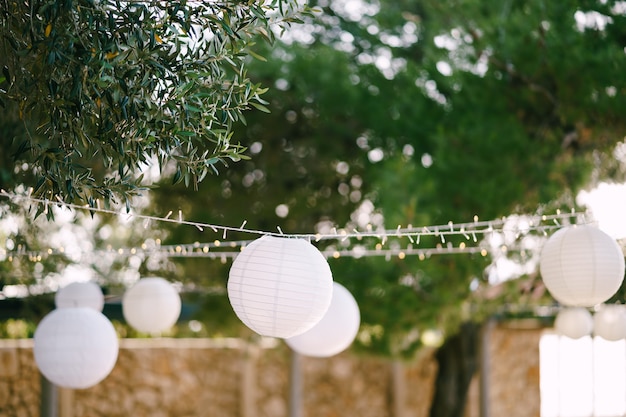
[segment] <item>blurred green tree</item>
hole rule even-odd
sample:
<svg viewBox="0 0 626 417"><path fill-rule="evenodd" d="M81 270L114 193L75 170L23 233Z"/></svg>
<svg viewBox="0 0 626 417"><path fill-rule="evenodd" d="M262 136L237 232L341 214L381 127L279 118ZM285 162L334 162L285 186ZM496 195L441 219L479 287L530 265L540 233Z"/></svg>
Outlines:
<svg viewBox="0 0 626 417"><path fill-rule="evenodd" d="M575 207L576 192L603 179L623 180L623 162L614 160L613 148L622 142L626 129L622 115L626 109L624 45L624 12L616 2L568 2L551 5L541 1L507 2L495 5L470 0L464 1L341 2L323 1L313 3L325 12L291 32L266 53L269 62L250 67L251 73L273 87L266 96L272 114L248 117L247 128L238 131L237 137L250 148L252 158L224 172L221 183L208 183L196 197L179 188L154 193L159 206L183 207L187 217L237 226L244 218L253 229L274 230L278 223L286 232L315 232L333 227L349 229L381 224L428 225L470 221L476 214L482 219ZM448 336L437 357L443 361L463 352L468 353L452 372L441 373L441 391L433 403L432 416L462 415L464 397L458 394L452 402L444 387L462 387L453 392L465 392L476 366L476 350L467 347L476 342L478 327L461 323L479 322L508 303L530 307L533 303L551 301L536 274L492 288L486 268L490 259L477 255L385 260L381 258L329 259L335 277L355 295L362 309L362 330L355 347L389 355L408 356L423 344L419 336L434 329ZM187 275L210 280L220 287L225 283L226 267L213 275L194 260L179 263ZM171 241L184 241L189 230L175 229ZM420 243L425 247L439 243L426 237Z"/></svg>

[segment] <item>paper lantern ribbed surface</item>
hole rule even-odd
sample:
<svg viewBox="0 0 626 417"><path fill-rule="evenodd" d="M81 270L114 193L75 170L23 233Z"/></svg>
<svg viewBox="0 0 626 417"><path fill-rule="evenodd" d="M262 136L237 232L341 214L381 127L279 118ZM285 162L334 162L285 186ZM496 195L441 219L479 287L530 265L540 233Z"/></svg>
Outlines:
<svg viewBox="0 0 626 417"><path fill-rule="evenodd" d="M623 254L615 239L593 226L584 225L575 227L569 227L558 230L545 243L541 253L540 270L544 284L554 298L562 304L572 306L581 306L590 307L605 301L617 292L624 278L625 263Z"/></svg>
<svg viewBox="0 0 626 417"><path fill-rule="evenodd" d="M626 307L619 305L609 304L611 305L604 305L594 314L594 334L610 341L617 341L626 338Z"/></svg>
<svg viewBox="0 0 626 417"><path fill-rule="evenodd" d="M593 328L593 318L590 312L586 309L582 307L567 307L560 310L555 318L554 327L556 332L561 335L574 339L578 339L582 337L591 335Z"/></svg>
<svg viewBox="0 0 626 417"><path fill-rule="evenodd" d="M181 312L181 298L177 291L167 280L157 277L148 277L141 279L124 293L122 300L122 310L125 318L129 325L139 331L151 334L157 334L169 329L175 324L179 317Z"/></svg>
<svg viewBox="0 0 626 417"><path fill-rule="evenodd" d="M104 306L104 297L101 289L95 282L73 282L57 291L55 295L55 304L57 308L86 307L92 308L101 312Z"/></svg>
<svg viewBox="0 0 626 417"><path fill-rule="evenodd" d="M264 236L246 246L234 261L230 270L227 288L230 302L236 314L243 323L256 332L262 335L283 338L291 337L306 331L315 325L325 314L331 302L333 286L332 274L328 263L319 250L305 240Z"/></svg>
<svg viewBox="0 0 626 417"><path fill-rule="evenodd" d="M343 286L335 282L333 286L333 293L330 305L326 313L318 323L307 331L299 335L286 339L288 346L295 351L303 355L315 357L329 357L340 353L351 345L358 332L360 324L360 313L358 305L351 293Z"/></svg>
<svg viewBox="0 0 626 417"><path fill-rule="evenodd" d="M104 315L94 309L86 307L62 308L54 310L43 318L36 330L34 336L34 353L35 361L40 371L49 381L58 386L67 388L78 389L88 388L98 383L109 375L116 363L118 352L118 339L114 327Z"/></svg>

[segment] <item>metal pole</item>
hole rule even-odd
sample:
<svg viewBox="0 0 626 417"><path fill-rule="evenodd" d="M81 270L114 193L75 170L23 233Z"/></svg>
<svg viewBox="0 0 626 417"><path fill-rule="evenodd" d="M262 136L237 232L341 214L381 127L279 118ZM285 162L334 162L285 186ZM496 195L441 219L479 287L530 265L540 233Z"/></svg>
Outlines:
<svg viewBox="0 0 626 417"><path fill-rule="evenodd" d="M58 417L58 391L56 386L45 378L42 374L40 379L41 383L40 413L41 417Z"/></svg>
<svg viewBox="0 0 626 417"><path fill-rule="evenodd" d="M399 359L394 359L392 363L392 385L393 393L392 397L393 403L393 410L392 417L405 417L406 382L405 380L404 367L403 363Z"/></svg>
<svg viewBox="0 0 626 417"><path fill-rule="evenodd" d="M74 417L74 389L64 388L58 387L58 409L59 417Z"/></svg>
<svg viewBox="0 0 626 417"><path fill-rule="evenodd" d="M302 384L301 363L300 354L292 350L291 353L290 369L289 388L289 417L302 417Z"/></svg>
<svg viewBox="0 0 626 417"><path fill-rule="evenodd" d="M242 399L242 417L257 417L256 406L257 369L257 359L259 355L259 347L253 344L247 344L243 352L245 356L244 359L243 370L242 387L241 391Z"/></svg>
<svg viewBox="0 0 626 417"><path fill-rule="evenodd" d="M494 325L494 319L488 319L481 330L480 351L480 362L479 397L480 417L490 417L490 406L489 402L490 398L490 365L489 344L491 336L491 331Z"/></svg>

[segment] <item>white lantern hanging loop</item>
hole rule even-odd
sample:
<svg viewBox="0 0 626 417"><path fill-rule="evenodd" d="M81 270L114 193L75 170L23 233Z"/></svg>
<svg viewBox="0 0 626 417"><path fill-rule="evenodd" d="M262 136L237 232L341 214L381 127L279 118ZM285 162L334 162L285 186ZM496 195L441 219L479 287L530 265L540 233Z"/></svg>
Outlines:
<svg viewBox="0 0 626 417"><path fill-rule="evenodd" d="M576 339L591 335L593 328L593 318L590 312L586 308L580 307L565 307L558 312L554 323L554 327L557 334L571 338Z"/></svg>
<svg viewBox="0 0 626 417"><path fill-rule="evenodd" d="M563 305L589 307L602 303L615 294L620 287L624 277L625 267L624 256L620 247L614 239L597 228L589 225L583 225L563 228L554 233L545 243L541 253L540 270L543 282L552 296Z"/></svg>
<svg viewBox="0 0 626 417"><path fill-rule="evenodd" d="M95 385L107 377L114 367L116 362L119 348L117 335L113 326L109 320L99 312L90 307L78 307L76 308L62 308L54 310L43 318L36 330L34 336L34 355L36 364L43 375L51 382L60 387L75 389L84 389Z"/></svg>
<svg viewBox="0 0 626 417"><path fill-rule="evenodd" d="M626 308L624 305L610 304L602 305L594 315L594 334L609 341L618 341L626 338Z"/></svg>
<svg viewBox="0 0 626 417"><path fill-rule="evenodd" d="M227 289L230 302L238 318L252 330L262 335L283 338L293 337L310 329L324 316L331 302L333 288L332 283L332 274L328 263L320 251L307 241L300 239L263 236L246 246L234 261L229 273Z"/></svg>
<svg viewBox="0 0 626 417"><path fill-rule="evenodd" d="M360 324L360 313L358 305L351 293L342 285L336 282L333 285L333 293L330 305L326 313L319 322L307 331L299 335L286 339L287 345L296 352L306 356L319 357L329 357L337 354L348 348L354 340L358 332Z"/></svg>
<svg viewBox="0 0 626 417"><path fill-rule="evenodd" d="M171 328L177 321L181 312L182 304L180 296L175 288L165 279L158 277L148 277L141 279L124 293L122 300L122 309L124 317L130 326L141 332L152 334L158 334Z"/></svg>
<svg viewBox="0 0 626 417"><path fill-rule="evenodd" d="M100 287L94 282L89 281L87 282L73 282L64 287L60 288L55 295L55 304L57 308L88 307L100 312L103 310L104 304L104 296Z"/></svg>

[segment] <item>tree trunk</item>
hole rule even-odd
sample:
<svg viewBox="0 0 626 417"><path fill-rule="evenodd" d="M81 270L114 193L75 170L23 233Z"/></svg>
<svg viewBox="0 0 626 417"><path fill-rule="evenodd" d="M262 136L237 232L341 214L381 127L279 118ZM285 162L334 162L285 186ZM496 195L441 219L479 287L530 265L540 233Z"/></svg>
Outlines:
<svg viewBox="0 0 626 417"><path fill-rule="evenodd" d="M479 337L480 326L474 323L464 323L457 334L447 339L445 343L440 347L436 354L436 359L438 363L438 372L435 383L435 392L430 411L430 417L463 417L469 388L472 378L478 367Z"/></svg>

